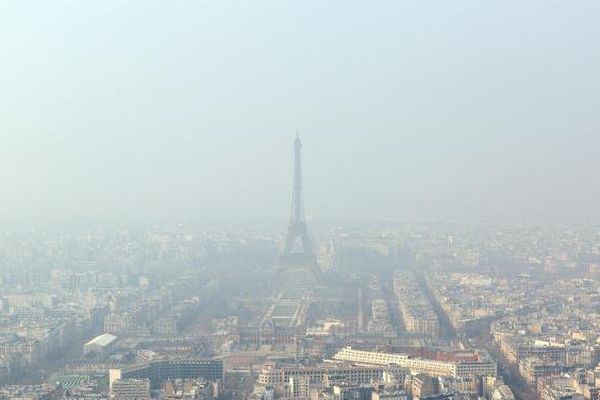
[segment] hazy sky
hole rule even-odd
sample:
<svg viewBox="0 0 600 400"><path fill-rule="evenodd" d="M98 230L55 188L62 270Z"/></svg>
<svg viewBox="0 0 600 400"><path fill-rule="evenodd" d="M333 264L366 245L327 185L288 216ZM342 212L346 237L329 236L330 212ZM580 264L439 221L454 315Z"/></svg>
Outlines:
<svg viewBox="0 0 600 400"><path fill-rule="evenodd" d="M56 1L1 0L0 11L0 219L142 217L266 217L288 219L294 132L300 128L304 141L306 207L313 218L357 216L410 216L534 218L552 216L600 218L600 2L596 0L408 1L223 1Z"/></svg>

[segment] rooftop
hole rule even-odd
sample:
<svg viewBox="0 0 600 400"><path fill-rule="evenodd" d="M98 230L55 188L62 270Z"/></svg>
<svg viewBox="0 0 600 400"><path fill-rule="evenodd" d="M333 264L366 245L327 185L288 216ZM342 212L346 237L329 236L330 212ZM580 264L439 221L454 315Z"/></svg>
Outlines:
<svg viewBox="0 0 600 400"><path fill-rule="evenodd" d="M89 345L96 345L104 347L114 342L117 338L116 336L106 333L105 333L94 338L85 344L86 346Z"/></svg>

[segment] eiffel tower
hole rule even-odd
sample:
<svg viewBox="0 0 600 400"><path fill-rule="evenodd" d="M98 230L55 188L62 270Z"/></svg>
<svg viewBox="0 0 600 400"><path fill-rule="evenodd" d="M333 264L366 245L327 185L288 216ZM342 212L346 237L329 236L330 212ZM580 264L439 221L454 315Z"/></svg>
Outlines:
<svg viewBox="0 0 600 400"><path fill-rule="evenodd" d="M291 216L284 248L279 261L281 265L289 265L311 267L316 267L316 258L313 252L308 233L305 215L303 199L301 156L302 143L297 133L294 143L295 156L291 210Z"/></svg>

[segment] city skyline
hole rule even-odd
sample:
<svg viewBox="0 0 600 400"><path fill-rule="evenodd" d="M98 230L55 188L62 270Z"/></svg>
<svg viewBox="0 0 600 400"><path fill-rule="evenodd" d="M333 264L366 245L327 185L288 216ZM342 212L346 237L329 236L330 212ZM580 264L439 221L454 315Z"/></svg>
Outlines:
<svg viewBox="0 0 600 400"><path fill-rule="evenodd" d="M429 1L280 1L131 0L115 2L8 0L0 2L0 400L600 400L600 122L596 109L600 101L600 2L589 0Z"/></svg>

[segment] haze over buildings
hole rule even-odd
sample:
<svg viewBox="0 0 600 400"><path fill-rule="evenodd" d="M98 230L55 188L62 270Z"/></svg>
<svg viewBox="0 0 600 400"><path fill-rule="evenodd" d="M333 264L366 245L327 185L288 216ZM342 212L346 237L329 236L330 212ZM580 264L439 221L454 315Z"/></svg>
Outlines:
<svg viewBox="0 0 600 400"><path fill-rule="evenodd" d="M24 0L0 2L0 307L0 400L600 400L600 166L598 133L600 2L519 1L488 2L222 1L35 2Z"/></svg>
<svg viewBox="0 0 600 400"><path fill-rule="evenodd" d="M0 3L0 179L3 183L0 219L14 221L71 218L216 218L284 219L290 188L290 136L299 128L310 150L305 152L309 217L413 217L529 219L600 216L596 205L600 192L597 105L600 99L598 42L600 7L597 1L407 2L313 1L179 2L39 2L23 0Z"/></svg>

